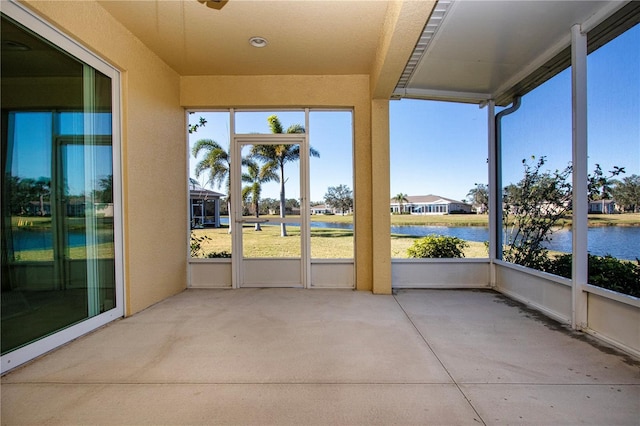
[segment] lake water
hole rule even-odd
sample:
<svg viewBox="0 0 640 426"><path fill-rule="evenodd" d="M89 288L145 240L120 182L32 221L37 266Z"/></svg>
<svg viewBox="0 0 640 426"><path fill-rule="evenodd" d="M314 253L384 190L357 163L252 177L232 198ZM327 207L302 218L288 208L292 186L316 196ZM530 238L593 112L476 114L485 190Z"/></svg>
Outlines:
<svg viewBox="0 0 640 426"><path fill-rule="evenodd" d="M634 227L594 227L588 229L588 249L591 254L602 256L609 254L617 258L633 260L637 257L640 258L640 226ZM489 237L488 227L455 227L410 225L408 226L391 226L391 233L404 235L423 236L433 234L457 237L463 240L481 242L488 241ZM52 232L40 232L13 230L14 251L52 248ZM552 241L546 246L551 250L563 252L571 252L572 234L570 229L556 230L552 236ZM84 246L86 242L84 232L72 232L68 232L68 247ZM353 224L322 222L311 222L311 227L341 229L353 229ZM98 243L113 241L113 234L109 232L98 232Z"/></svg>
<svg viewBox="0 0 640 426"><path fill-rule="evenodd" d="M51 231L36 231L12 230L13 244L13 251L34 250L41 250L52 249L53 245L53 235ZM86 236L84 231L69 231L67 234L67 247L80 247L86 245ZM102 243L113 242L113 232L107 231L99 231L96 235L98 243Z"/></svg>
<svg viewBox="0 0 640 426"><path fill-rule="evenodd" d="M617 258L633 260L637 257L640 258L640 226L630 227L621 227L612 226L608 227L596 227L588 228L588 249L591 254L602 256L609 254ZM433 234L457 237L469 241L484 242L489 240L489 228L475 226L461 227L408 225L406 226L391 226L391 233L403 235L422 236ZM546 245L551 250L565 252L571 252L572 242L572 233L570 229L563 229L553 232L552 241ZM312 227L347 229L353 229L352 224L319 222L311 222Z"/></svg>

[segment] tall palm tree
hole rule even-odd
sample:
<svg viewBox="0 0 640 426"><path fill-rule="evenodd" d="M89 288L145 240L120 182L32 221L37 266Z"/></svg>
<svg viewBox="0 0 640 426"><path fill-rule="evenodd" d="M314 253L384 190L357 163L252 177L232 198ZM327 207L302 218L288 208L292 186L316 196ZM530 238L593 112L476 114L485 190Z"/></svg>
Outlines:
<svg viewBox="0 0 640 426"><path fill-rule="evenodd" d="M398 202L399 206L399 213L402 214L403 208L403 202L408 202L408 198L407 200L408 195L403 193L398 193L393 199Z"/></svg>
<svg viewBox="0 0 640 426"><path fill-rule="evenodd" d="M242 181L250 184L242 189L242 196L243 200L251 199L255 212L256 219L259 219L259 204L262 188L262 184L272 181L277 181L279 178L277 174L272 170L265 168L260 168L256 162L252 160L246 160L247 171L242 174ZM261 231L260 222L255 222L255 231Z"/></svg>
<svg viewBox="0 0 640 426"><path fill-rule="evenodd" d="M264 162L263 169L279 173L280 191L280 217L285 218L285 204L286 200L285 189L285 185L286 181L284 171L284 167L286 163L300 160L300 145L280 144L282 145L254 145L250 156ZM271 115L267 119L271 132L275 134L283 134L281 133L294 134L305 133L304 127L299 124L292 124L285 132L280 121L276 115ZM286 226L283 222L281 225L281 236L287 236ZM321 156L317 150L310 148L310 155L314 157Z"/></svg>
<svg viewBox="0 0 640 426"><path fill-rule="evenodd" d="M196 142L192 148L192 156L197 157L201 152L205 152L204 158L197 163L195 169L196 177L200 177L200 175L208 172L208 176L207 183L212 185L216 184L219 189L224 184L227 194L227 204L228 212L231 213L231 199L230 154L218 143L211 139L201 139ZM229 232L231 232L231 223L229 223Z"/></svg>

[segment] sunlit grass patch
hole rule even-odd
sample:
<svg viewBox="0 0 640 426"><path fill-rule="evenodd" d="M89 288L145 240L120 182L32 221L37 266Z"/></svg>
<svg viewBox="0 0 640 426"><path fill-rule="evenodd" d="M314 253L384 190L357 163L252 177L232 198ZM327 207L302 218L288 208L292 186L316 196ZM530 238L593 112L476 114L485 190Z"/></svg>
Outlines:
<svg viewBox="0 0 640 426"><path fill-rule="evenodd" d="M23 250L14 252L14 257L17 262L38 262L53 261L53 249L38 249L34 250ZM97 259L114 259L114 243L110 242L97 244ZM85 246L69 248L66 258L70 260L79 260L87 258Z"/></svg>
<svg viewBox="0 0 640 426"><path fill-rule="evenodd" d="M274 225L262 225L262 231L255 231L253 225L243 227L243 253L245 257L300 257L301 250L300 227L287 225L287 237L280 237L280 226ZM312 258L353 258L354 254L353 243L353 231L328 228L311 228L311 248ZM206 257L209 253L222 252L231 252L231 236L228 232L228 228L195 229L191 232L197 236L205 235L210 238L202 243L202 252Z"/></svg>

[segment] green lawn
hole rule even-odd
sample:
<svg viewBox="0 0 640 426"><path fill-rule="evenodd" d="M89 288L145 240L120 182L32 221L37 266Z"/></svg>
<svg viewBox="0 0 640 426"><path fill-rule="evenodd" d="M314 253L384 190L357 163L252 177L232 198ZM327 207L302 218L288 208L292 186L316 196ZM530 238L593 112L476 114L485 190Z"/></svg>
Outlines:
<svg viewBox="0 0 640 426"><path fill-rule="evenodd" d="M14 254L16 261L34 262L49 261L53 261L53 249L45 249L43 250L28 250L16 251ZM111 241L107 243L102 243L97 245L97 259L114 259L114 245ZM72 260L86 259L86 247L71 247L68 252L67 259Z"/></svg>
<svg viewBox="0 0 640 426"><path fill-rule="evenodd" d="M243 249L245 257L299 257L301 252L300 228L296 226L287 226L287 237L280 237L280 226L262 226L262 231L255 231L253 226L244 226L243 231ZM313 258L353 258L353 232L349 230L315 228L311 230L311 252ZM191 234L199 237L204 236L209 237L201 243L202 248L201 252L205 255L214 252L231 252L231 235L226 228L210 228L193 230Z"/></svg>
<svg viewBox="0 0 640 426"><path fill-rule="evenodd" d="M243 230L243 249L245 257L300 257L300 227L287 226L288 237L280 237L280 228L276 226L263 226L261 232L254 231L253 226L245 226ZM347 230L320 228L311 228L311 257L317 259L340 258L354 258L353 231ZM231 236L228 232L228 228L210 228L193 230L193 235L200 237L204 236L209 237L202 244L202 257L211 252L231 252ZM407 258L406 251L417 237L412 237L394 234L391 238L391 252L393 258ZM470 247L465 250L465 257L487 257L487 252L483 242L469 242Z"/></svg>
<svg viewBox="0 0 640 426"><path fill-rule="evenodd" d="M440 226L488 226L488 215L464 214L456 214L452 215L391 215L391 225L417 225ZM589 226L640 226L640 213L626 213L622 214L614 214L610 215L596 214L589 215ZM340 216L342 215L313 215L310 220L320 222L353 223L353 215ZM562 222L563 226L571 226L571 215L564 217Z"/></svg>

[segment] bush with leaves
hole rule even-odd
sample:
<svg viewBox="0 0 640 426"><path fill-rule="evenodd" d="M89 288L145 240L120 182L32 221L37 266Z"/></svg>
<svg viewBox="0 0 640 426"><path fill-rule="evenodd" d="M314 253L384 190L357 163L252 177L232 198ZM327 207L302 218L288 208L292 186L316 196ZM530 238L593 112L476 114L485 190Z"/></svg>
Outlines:
<svg viewBox="0 0 640 426"><path fill-rule="evenodd" d="M211 241L211 238L206 235L201 235L199 236L192 232L190 238L190 254L192 258L205 257L204 252L202 247L203 243L208 242L206 241Z"/></svg>
<svg viewBox="0 0 640 426"><path fill-rule="evenodd" d="M408 257L413 258L459 258L464 257L464 249L470 246L467 242L459 238L432 234L417 240L407 250Z"/></svg>
<svg viewBox="0 0 640 426"><path fill-rule="evenodd" d="M205 256L208 258L230 258L232 257L231 253L230 253L226 251L222 251L220 252L210 252Z"/></svg>
<svg viewBox="0 0 640 426"><path fill-rule="evenodd" d="M588 255L588 283L600 287L636 297L640 297L640 260L637 258L635 262L623 261L609 255L603 256ZM547 272L567 278L571 278L572 274L572 254L564 254L548 260L543 270Z"/></svg>
<svg viewBox="0 0 640 426"><path fill-rule="evenodd" d="M523 159L524 177L520 182L507 186L503 192L503 219L504 233L503 260L543 271L548 259L548 251L543 245L552 240L553 230L570 210L572 198L572 187L571 182L572 166L568 165L565 169L552 171L542 170L547 158L543 156L532 164ZM591 198L608 199L611 191L612 178L626 172L623 167L614 167L607 177L597 163L594 172L588 176L587 186ZM535 157L530 158L535 161Z"/></svg>
<svg viewBox="0 0 640 426"><path fill-rule="evenodd" d="M503 194L503 216L504 236L503 259L510 262L541 270L548 258L548 252L543 243L551 241L552 229L565 215L570 208L571 194L571 184L569 180L573 167L567 166L563 171L541 171L547 159L542 156L534 165L530 164L526 160L522 160L524 168L524 176L522 180L505 188Z"/></svg>

